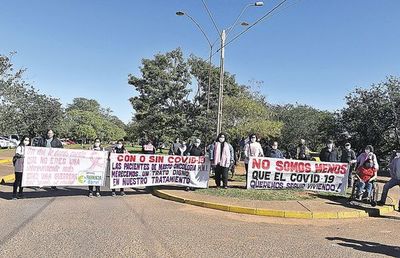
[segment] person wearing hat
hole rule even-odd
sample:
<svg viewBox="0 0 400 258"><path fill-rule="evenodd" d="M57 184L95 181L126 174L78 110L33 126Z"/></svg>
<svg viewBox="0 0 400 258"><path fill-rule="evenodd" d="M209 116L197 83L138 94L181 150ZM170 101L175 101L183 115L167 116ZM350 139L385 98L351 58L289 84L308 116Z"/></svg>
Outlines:
<svg viewBox="0 0 400 258"><path fill-rule="evenodd" d="M334 144L332 140L328 140L330 141L327 141L326 147L321 150L319 157L322 162L338 162L338 155L337 151L334 147Z"/></svg>
<svg viewBox="0 0 400 258"><path fill-rule="evenodd" d="M383 190L380 201L378 201L378 205L384 205L386 201L387 196L390 189L397 185L400 186L400 149L396 149L396 155L392 160L390 164L389 168L391 179L384 185ZM399 210L400 212L400 207Z"/></svg>
<svg viewBox="0 0 400 258"><path fill-rule="evenodd" d="M343 163L347 163L349 166L348 185L348 187L352 187L352 172L354 171L356 163L356 155L354 151L354 150L351 149L351 145L350 143L346 143L341 156L340 161Z"/></svg>
<svg viewBox="0 0 400 258"><path fill-rule="evenodd" d="M230 166L234 164L234 151L232 145L226 142L226 136L224 133L220 133L217 138L213 148L212 149L210 155L210 160L212 165L215 166L215 183L217 188L221 187L221 178L222 180L224 189L228 189L228 174Z"/></svg>

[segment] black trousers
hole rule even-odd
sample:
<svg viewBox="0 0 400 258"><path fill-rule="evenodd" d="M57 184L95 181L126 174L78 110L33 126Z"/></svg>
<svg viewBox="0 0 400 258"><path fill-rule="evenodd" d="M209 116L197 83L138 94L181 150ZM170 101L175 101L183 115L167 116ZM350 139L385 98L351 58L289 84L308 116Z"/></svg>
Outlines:
<svg viewBox="0 0 400 258"><path fill-rule="evenodd" d="M17 188L19 187L19 194L22 194L23 193L23 189L21 185L22 183L22 173L20 172L15 172L15 180L13 186L13 196L16 196L17 192Z"/></svg>
<svg viewBox="0 0 400 258"><path fill-rule="evenodd" d="M220 187L221 185L221 178L223 182L223 187L226 187L228 183L228 176L229 168L223 167L219 165L217 165L215 169L215 183L217 187Z"/></svg>
<svg viewBox="0 0 400 258"><path fill-rule="evenodd" d="M88 186L89 190L89 193L93 193L93 186ZM100 186L95 186L96 193L97 192L101 193L100 192Z"/></svg>

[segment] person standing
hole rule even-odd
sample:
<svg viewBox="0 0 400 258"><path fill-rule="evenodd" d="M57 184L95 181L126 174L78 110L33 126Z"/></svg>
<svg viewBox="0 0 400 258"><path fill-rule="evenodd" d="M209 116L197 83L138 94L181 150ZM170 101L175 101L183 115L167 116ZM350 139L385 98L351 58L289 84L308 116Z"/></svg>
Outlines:
<svg viewBox="0 0 400 258"><path fill-rule="evenodd" d="M391 178L384 186L380 201L378 201L378 205L385 205L388 193L390 189L397 185L400 186L400 149L399 149L397 150L396 151L396 155L392 160L389 167L389 170ZM399 206L399 210L400 212L400 208Z"/></svg>
<svg viewBox="0 0 400 258"><path fill-rule="evenodd" d="M356 162L356 155L354 151L354 150L351 149L351 144L346 142L344 150L343 149L342 154L340 160L343 163L347 163L349 167L348 182L348 187L352 187L352 174L355 168Z"/></svg>
<svg viewBox="0 0 400 258"><path fill-rule="evenodd" d="M319 157L322 162L338 162L338 153L336 149L334 148L334 144L332 140L328 140L330 141L327 141L326 147L321 150Z"/></svg>
<svg viewBox="0 0 400 258"><path fill-rule="evenodd" d="M128 153L128 152L125 147L123 143L123 142L122 138L121 140L118 140L117 143L113 149L112 152L115 153L123 154ZM120 194L121 196L125 196L124 188L120 188ZM112 196L115 197L116 195L116 190L114 189L112 189Z"/></svg>
<svg viewBox="0 0 400 258"><path fill-rule="evenodd" d="M193 143L187 151L186 150L185 156L203 156L205 155L204 148L201 147L201 140L197 138L194 143L194 145ZM190 188L189 186L184 189L187 191L192 190L192 188Z"/></svg>
<svg viewBox="0 0 400 258"><path fill-rule="evenodd" d="M177 154L179 150L180 145L181 147L180 139L178 136L175 140L174 144L173 142L172 144L168 154L171 155L179 155L181 154Z"/></svg>
<svg viewBox="0 0 400 258"><path fill-rule="evenodd" d="M246 173L246 177L247 179L248 167L250 157L263 157L264 155L264 153L260 143L256 141L257 139L256 135L254 134L250 134L249 137L250 141L246 144L244 149L245 161L244 159Z"/></svg>
<svg viewBox="0 0 400 258"><path fill-rule="evenodd" d="M215 168L215 181L217 188L221 188L221 178L222 180L224 189L228 189L228 174L230 166L234 163L234 152L233 148L230 144L226 142L226 135L223 133L219 133L217 140L214 145L214 147L211 151L210 158L211 163Z"/></svg>
<svg viewBox="0 0 400 258"><path fill-rule="evenodd" d="M278 142L276 141L274 141L271 147L268 157L280 159L285 159L285 158L283 154L278 148Z"/></svg>
<svg viewBox="0 0 400 258"><path fill-rule="evenodd" d="M12 198L13 200L20 199L24 198L23 194L22 179L24 162L25 152L25 147L30 145L30 138L26 136L25 135L22 139L22 140L18 146L17 146L15 154L13 158L13 162L15 170L15 180L13 186L13 193ZM18 190L18 194L17 196L17 192Z"/></svg>
<svg viewBox="0 0 400 258"><path fill-rule="evenodd" d="M309 160L310 158L310 153L309 149L306 145L306 141L303 139L301 139L296 151L296 159L301 160Z"/></svg>
<svg viewBox="0 0 400 258"><path fill-rule="evenodd" d="M91 150L96 151L104 151L104 148L101 146L101 142L99 138L96 138L94 142L94 144L91 149ZM101 196L100 191L100 186L95 186L95 191L96 197L100 197ZM89 193L88 197L93 197L93 185L89 186L88 185Z"/></svg>
<svg viewBox="0 0 400 258"><path fill-rule="evenodd" d="M143 145L142 149L142 153L145 154L154 154L156 153L156 149L155 147L149 139L145 145Z"/></svg>
<svg viewBox="0 0 400 258"><path fill-rule="evenodd" d="M42 137L41 141L39 143L39 147L56 148L63 148L63 145L61 141L56 137L55 136L54 132L52 129L48 129L45 137ZM53 190L57 190L57 188L56 186L52 186L51 189Z"/></svg>

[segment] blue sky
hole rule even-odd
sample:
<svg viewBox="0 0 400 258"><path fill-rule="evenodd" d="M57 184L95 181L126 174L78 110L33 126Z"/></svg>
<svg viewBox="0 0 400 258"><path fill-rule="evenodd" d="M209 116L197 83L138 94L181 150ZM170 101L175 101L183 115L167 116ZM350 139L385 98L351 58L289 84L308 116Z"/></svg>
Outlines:
<svg viewBox="0 0 400 258"><path fill-rule="evenodd" d="M12 51L19 52L13 59L15 66L28 68L25 78L43 93L59 98L65 105L77 96L97 99L103 107L109 107L126 123L132 118L133 110L128 100L136 92L127 82L128 73L138 75L141 58L150 58L156 53L169 51L180 46L187 57L191 53L206 58L210 49L202 35L188 18L175 16L176 11L183 10L190 14L204 27L210 38L216 39L217 35L200 0L164 0L142 1L116 0L67 1L35 0L30 1L14 0L2 0L0 10L0 54L6 54ZM240 83L247 84L251 81L263 81L260 89L270 102L278 104L297 102L332 111L344 106L344 96L358 86L365 87L384 80L387 75L400 76L400 0L289 0L288 8L257 25L226 48L225 69L235 75ZM243 7L250 2L241 0L206 0L220 28L226 28L231 25ZM248 8L242 20L251 23L279 2L266 0L263 8ZM213 60L218 66L218 57Z"/></svg>

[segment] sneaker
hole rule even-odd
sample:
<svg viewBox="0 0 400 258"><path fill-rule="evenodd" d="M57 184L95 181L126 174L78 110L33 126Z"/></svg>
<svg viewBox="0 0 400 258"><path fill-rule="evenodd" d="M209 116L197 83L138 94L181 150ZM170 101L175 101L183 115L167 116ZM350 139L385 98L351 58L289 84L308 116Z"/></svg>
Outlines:
<svg viewBox="0 0 400 258"><path fill-rule="evenodd" d="M12 196L12 200L17 200L17 197L16 196Z"/></svg>
<svg viewBox="0 0 400 258"><path fill-rule="evenodd" d="M55 186L52 186L51 189L52 190L56 191L57 190L59 189Z"/></svg>
<svg viewBox="0 0 400 258"><path fill-rule="evenodd" d="M93 193L91 191L88 196L88 197L92 198L93 197Z"/></svg>
<svg viewBox="0 0 400 258"><path fill-rule="evenodd" d="M124 191L121 191L120 194L121 196L125 196L126 195Z"/></svg>
<svg viewBox="0 0 400 258"><path fill-rule="evenodd" d="M191 188L187 187L186 186L185 191L190 191L190 189Z"/></svg>
<svg viewBox="0 0 400 258"><path fill-rule="evenodd" d="M228 189L228 186L225 186L222 188L227 189Z"/></svg>
<svg viewBox="0 0 400 258"><path fill-rule="evenodd" d="M24 195L22 194L20 194L16 197L19 199L24 199Z"/></svg>
<svg viewBox="0 0 400 258"><path fill-rule="evenodd" d="M114 192L112 192L112 197L115 197L116 195L116 193Z"/></svg>
<svg viewBox="0 0 400 258"><path fill-rule="evenodd" d="M96 197L101 197L101 196L99 192L96 192Z"/></svg>
<svg viewBox="0 0 400 258"><path fill-rule="evenodd" d="M359 201L361 201L363 196L362 192L361 194L357 194L356 199Z"/></svg>

